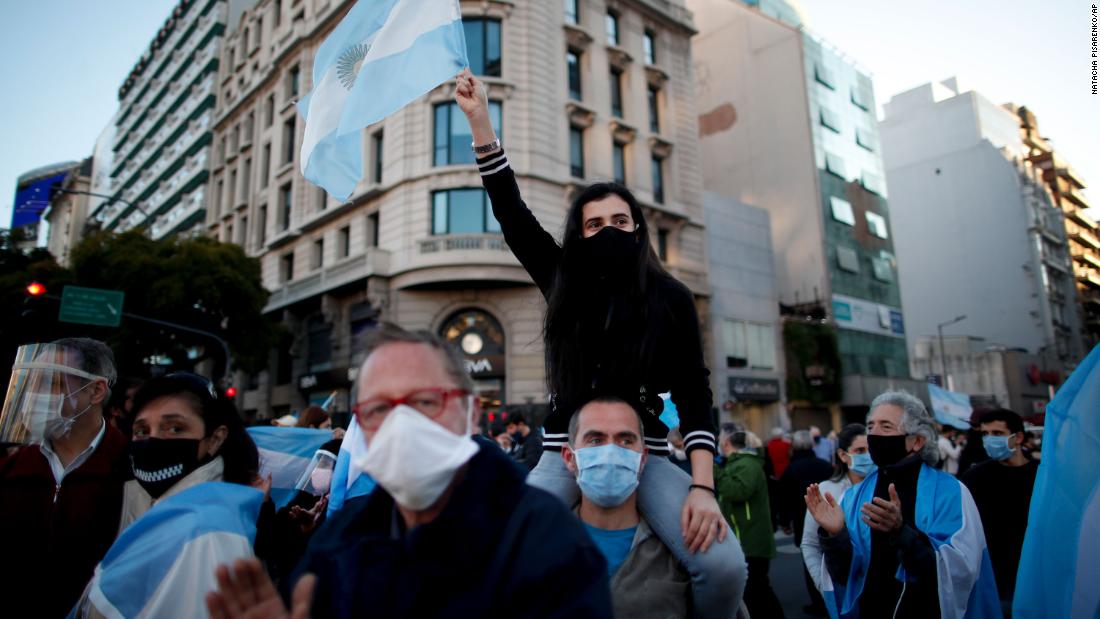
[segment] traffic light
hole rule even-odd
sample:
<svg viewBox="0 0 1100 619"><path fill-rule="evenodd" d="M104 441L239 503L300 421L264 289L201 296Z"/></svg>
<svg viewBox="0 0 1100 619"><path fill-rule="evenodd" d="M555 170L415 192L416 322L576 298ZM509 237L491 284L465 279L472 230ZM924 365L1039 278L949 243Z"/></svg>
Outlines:
<svg viewBox="0 0 1100 619"><path fill-rule="evenodd" d="M27 285L26 290L27 294L33 297L37 297L42 295L46 293L46 287L41 283L32 281L31 283Z"/></svg>
<svg viewBox="0 0 1100 619"><path fill-rule="evenodd" d="M227 398L232 399L237 395L237 389L232 386L225 389L225 394Z"/></svg>

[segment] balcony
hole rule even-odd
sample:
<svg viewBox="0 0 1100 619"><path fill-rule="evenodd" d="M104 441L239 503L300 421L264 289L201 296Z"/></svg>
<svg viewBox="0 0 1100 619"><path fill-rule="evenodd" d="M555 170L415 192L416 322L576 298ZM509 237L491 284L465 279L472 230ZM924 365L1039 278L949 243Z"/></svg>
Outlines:
<svg viewBox="0 0 1100 619"><path fill-rule="evenodd" d="M179 202L167 213L157 219L151 229L151 234L154 239L160 239L174 231L181 225L203 209L204 188L200 186L188 195L183 196Z"/></svg>
<svg viewBox="0 0 1100 619"><path fill-rule="evenodd" d="M1100 241L1091 233L1083 229L1079 229L1071 234L1071 238L1096 250L1100 250Z"/></svg>
<svg viewBox="0 0 1100 619"><path fill-rule="evenodd" d="M1091 271L1089 272L1079 274L1077 278L1080 283L1095 290L1100 290L1100 274Z"/></svg>
<svg viewBox="0 0 1100 619"><path fill-rule="evenodd" d="M1079 250L1072 247L1071 252L1073 255L1074 259L1083 264L1090 265L1095 268L1100 269L1100 256L1097 256L1094 252Z"/></svg>
<svg viewBox="0 0 1100 619"><path fill-rule="evenodd" d="M360 290L362 281L372 276L380 276L385 277L389 275L391 258L390 252L377 248L368 248L365 253L345 258L331 265L289 282L272 292L264 309L265 313L277 310L316 296L349 286L356 285Z"/></svg>

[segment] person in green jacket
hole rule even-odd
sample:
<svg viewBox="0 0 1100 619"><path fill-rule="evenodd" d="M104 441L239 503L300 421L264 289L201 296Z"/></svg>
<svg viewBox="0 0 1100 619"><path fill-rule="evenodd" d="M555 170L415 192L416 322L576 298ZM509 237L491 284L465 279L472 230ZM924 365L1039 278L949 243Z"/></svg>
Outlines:
<svg viewBox="0 0 1100 619"><path fill-rule="evenodd" d="M740 430L733 424L723 424L719 439L719 447L725 460L715 466L715 479L720 509L740 541L748 566L748 578L743 599L751 617L784 617L782 608L770 584L769 575L770 561L777 555L763 457L759 452L762 446L761 440L754 433Z"/></svg>

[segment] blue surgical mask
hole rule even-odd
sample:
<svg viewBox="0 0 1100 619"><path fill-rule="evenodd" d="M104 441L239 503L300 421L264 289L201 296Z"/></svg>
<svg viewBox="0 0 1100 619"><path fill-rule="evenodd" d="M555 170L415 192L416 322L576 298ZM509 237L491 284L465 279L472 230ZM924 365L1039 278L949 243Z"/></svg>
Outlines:
<svg viewBox="0 0 1100 619"><path fill-rule="evenodd" d="M861 453L855 454L849 453L851 460L849 467L851 471L862 477L866 477L874 470L875 466L869 453Z"/></svg>
<svg viewBox="0 0 1100 619"><path fill-rule="evenodd" d="M620 505L635 491L639 482L638 477L642 454L613 444L594 446L574 450L578 472L577 482L583 495L600 507L608 508Z"/></svg>
<svg viewBox="0 0 1100 619"><path fill-rule="evenodd" d="M1008 446L1009 437L1005 436L983 436L983 446L990 458L999 461L1003 461L1008 459L1013 455L1014 449Z"/></svg>

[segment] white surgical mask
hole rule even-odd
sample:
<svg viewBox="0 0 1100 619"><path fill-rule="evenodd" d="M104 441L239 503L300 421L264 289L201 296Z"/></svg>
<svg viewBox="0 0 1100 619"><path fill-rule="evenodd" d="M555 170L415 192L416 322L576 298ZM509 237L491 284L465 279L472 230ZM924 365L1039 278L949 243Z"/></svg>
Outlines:
<svg viewBox="0 0 1100 619"><path fill-rule="evenodd" d="M466 413L466 433L459 435L442 426L411 407L401 404L391 410L368 445L366 455L353 463L368 474L392 496L399 505L412 510L423 510L434 504L451 483L457 471L477 453L478 447L469 435L470 414L469 407L473 402L469 397Z"/></svg>
<svg viewBox="0 0 1100 619"><path fill-rule="evenodd" d="M48 395L36 397L36 413L32 415L31 436L39 440L45 439L50 440L59 439L67 435L71 430L77 419L91 409L91 403L82 410L69 417L64 417L63 412L66 400L74 410L78 402L77 397L78 393L94 383L94 381L87 384L66 396L60 397Z"/></svg>

